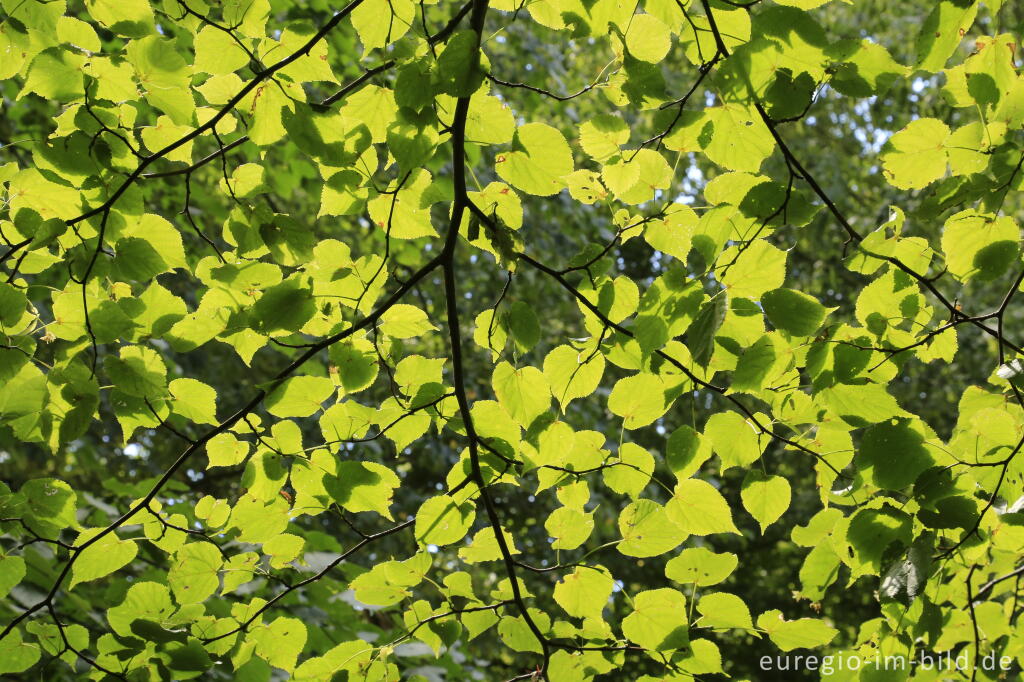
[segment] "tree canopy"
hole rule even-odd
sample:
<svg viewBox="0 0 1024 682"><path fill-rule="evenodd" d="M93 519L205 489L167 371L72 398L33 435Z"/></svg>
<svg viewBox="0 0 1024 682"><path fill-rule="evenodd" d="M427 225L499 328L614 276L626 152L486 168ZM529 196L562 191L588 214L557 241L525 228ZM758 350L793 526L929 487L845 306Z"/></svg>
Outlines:
<svg viewBox="0 0 1024 682"><path fill-rule="evenodd" d="M1024 665L1019 582L1024 566L1024 337L1021 327L1024 83L1017 70L1024 8L998 0L351 0L0 0L0 672L19 679L222 680L788 680L1015 679Z"/></svg>

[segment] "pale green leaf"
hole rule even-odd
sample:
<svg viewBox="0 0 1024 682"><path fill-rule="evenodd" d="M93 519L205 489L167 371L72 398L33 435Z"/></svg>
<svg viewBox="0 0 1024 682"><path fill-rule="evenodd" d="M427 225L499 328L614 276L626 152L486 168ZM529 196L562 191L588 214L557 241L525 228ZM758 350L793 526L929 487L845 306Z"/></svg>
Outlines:
<svg viewBox="0 0 1024 682"><path fill-rule="evenodd" d="M167 582L178 604L190 604L201 603L211 596L220 586L218 573L223 563L222 556L214 544L205 542L193 542L185 545L178 550L167 574Z"/></svg>
<svg viewBox="0 0 1024 682"><path fill-rule="evenodd" d="M452 497L441 495L427 499L420 507L416 514L415 537L422 544L445 545L457 542L465 537L476 516L475 509L471 503L460 503Z"/></svg>
<svg viewBox="0 0 1024 682"><path fill-rule="evenodd" d="M658 63L665 57L671 47L671 37L668 27L656 17L650 14L639 14L634 16L630 22L625 36L626 48L632 56L645 62Z"/></svg>
<svg viewBox="0 0 1024 682"><path fill-rule="evenodd" d="M798 648L811 649L826 645L833 640L838 633L836 629L829 626L819 619L803 618L792 621L785 621L781 612L777 610L763 612L757 619L757 626L768 634L774 644L782 650L787 652Z"/></svg>
<svg viewBox="0 0 1024 682"><path fill-rule="evenodd" d="M731 593L717 592L702 595L697 604L697 611L702 614L700 625L707 627L728 629L733 628L749 630L753 630L753 624L748 607L739 597Z"/></svg>
<svg viewBox="0 0 1024 682"><path fill-rule="evenodd" d="M945 145L950 133L948 126L934 118L922 118L914 121L890 138L882 155L885 176L892 185L900 189L919 189L944 176L947 168L947 153Z"/></svg>
<svg viewBox="0 0 1024 682"><path fill-rule="evenodd" d="M586 618L590 617L600 619L612 593L614 580L607 570L600 567L579 566L570 574L566 575L554 587L553 598L569 615L578 618Z"/></svg>
<svg viewBox="0 0 1024 682"><path fill-rule="evenodd" d="M676 590L665 588L640 592L633 599L633 611L622 620L622 633L631 641L644 648L656 651L668 651L685 647L689 642L689 631L685 616L686 612L686 598Z"/></svg>
<svg viewBox="0 0 1024 682"><path fill-rule="evenodd" d="M660 555L676 547L687 538L687 533L671 521L664 507L650 499L641 499L630 503L619 514L618 525L623 541L617 545L618 551L624 555L638 557L648 557Z"/></svg>
<svg viewBox="0 0 1024 682"><path fill-rule="evenodd" d="M540 196L549 196L558 193L565 185L563 179L573 171L573 161L571 152L562 134L556 129L542 123L528 123L518 128L515 137L514 151L499 155L496 160L496 168L499 176L513 186L529 194Z"/></svg>
<svg viewBox="0 0 1024 682"><path fill-rule="evenodd" d="M735 554L727 553L716 553L705 547L695 547L685 549L677 556L669 561L665 567L665 574L669 579L682 584L695 584L701 586L709 586L717 584L729 577L738 565L738 559Z"/></svg>
<svg viewBox="0 0 1024 682"><path fill-rule="evenodd" d="M669 520L685 533L693 535L707 535L721 533L739 533L732 520L732 511L722 494L707 482L697 479L688 479L677 483L673 496L664 507Z"/></svg>
<svg viewBox="0 0 1024 682"><path fill-rule="evenodd" d="M331 380L323 377L302 376L288 378L267 397L265 403L268 411L275 416L283 418L294 417L308 417L320 410L323 403L335 393L336 388Z"/></svg>
<svg viewBox="0 0 1024 682"><path fill-rule="evenodd" d="M761 298L761 303L770 322L778 329L786 332L795 336L811 336L819 329L824 320L827 310L813 297L793 289L779 288L764 293Z"/></svg>
<svg viewBox="0 0 1024 682"><path fill-rule="evenodd" d="M768 475L753 469L747 473L742 485L741 498L744 508L760 523L762 534L767 526L777 521L789 507L791 502L791 490L790 485L786 479L779 476Z"/></svg>
<svg viewBox="0 0 1024 682"><path fill-rule="evenodd" d="M78 584L102 578L118 570L131 562L138 553L138 544L132 540L122 540L113 531L94 541L78 555L72 567L69 583L71 588ZM96 528L82 531L78 536L75 544L79 546L91 541L102 533L103 529Z"/></svg>
<svg viewBox="0 0 1024 682"><path fill-rule="evenodd" d="M538 417L549 409L551 392L543 373L537 368L530 366L517 369L505 361L497 365L493 373L492 382L495 394L499 402L520 425L527 427Z"/></svg>
<svg viewBox="0 0 1024 682"><path fill-rule="evenodd" d="M390 336L397 338L413 338L435 329L423 311L419 308L406 304L396 304L388 309L383 316L380 325L381 331Z"/></svg>

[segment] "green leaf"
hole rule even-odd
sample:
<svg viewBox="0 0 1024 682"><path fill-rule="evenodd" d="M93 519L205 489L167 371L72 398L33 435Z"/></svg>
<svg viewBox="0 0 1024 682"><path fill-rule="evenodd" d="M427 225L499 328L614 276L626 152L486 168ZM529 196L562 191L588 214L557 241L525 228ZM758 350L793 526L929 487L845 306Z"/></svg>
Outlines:
<svg viewBox="0 0 1024 682"><path fill-rule="evenodd" d="M245 494L235 505L230 516L230 525L240 531L238 538L239 542L256 543L264 543L279 535L287 528L290 518L288 503L279 496L269 503L263 501L250 494Z"/></svg>
<svg viewBox="0 0 1024 682"><path fill-rule="evenodd" d="M145 0L89 0L87 3L90 16L115 33L131 38L139 38L145 36L154 30L154 16L149 3Z"/></svg>
<svg viewBox="0 0 1024 682"><path fill-rule="evenodd" d="M886 503L877 508L862 508L839 524L833 533L832 538L836 553L849 568L854 579L863 575L879 575L883 570L884 555L900 545L908 545L911 541L911 520L909 516ZM879 498L880 503L887 498Z"/></svg>
<svg viewBox="0 0 1024 682"><path fill-rule="evenodd" d="M727 49L732 50L746 42L751 36L751 20L747 12L735 7L715 2L712 6L718 27ZM686 57L695 65L706 63L716 52L715 40L711 32L707 18L701 15L694 15L692 28L687 22L688 29L681 32L680 39L686 43Z"/></svg>
<svg viewBox="0 0 1024 682"><path fill-rule="evenodd" d="M316 309L311 290L302 286L297 280L289 279L265 290L252 307L252 314L258 331L264 334L279 330L293 332L300 330L315 314Z"/></svg>
<svg viewBox="0 0 1024 682"><path fill-rule="evenodd" d="M978 9L978 3L972 0L940 0L934 4L931 12L922 24L920 34L917 40L917 68L928 71L937 72L943 68L949 58L960 44L965 34L974 22Z"/></svg>
<svg viewBox="0 0 1024 682"><path fill-rule="evenodd" d="M767 380L771 375L778 359L785 349L781 347L777 348L776 338L770 334L765 334L752 345L743 352L738 361L736 369L733 374L731 389L740 392L756 392L764 388Z"/></svg>
<svg viewBox="0 0 1024 682"><path fill-rule="evenodd" d="M725 553L716 553L705 547L695 547L685 549L677 556L669 561L665 567L665 574L669 579L681 584L694 584L700 586L710 586L722 582L734 572L738 565L738 559L735 554Z"/></svg>
<svg viewBox="0 0 1024 682"><path fill-rule="evenodd" d="M611 575L604 569L600 567L578 566L572 573L565 576L554 587L553 598L569 615L578 618L591 618L600 619L612 593L614 581Z"/></svg>
<svg viewBox="0 0 1024 682"><path fill-rule="evenodd" d="M24 672L33 666L41 657L40 648L36 644L24 642L20 630L15 629L6 637L0 641L0 674L16 674Z"/></svg>
<svg viewBox="0 0 1024 682"><path fill-rule="evenodd" d="M498 626L498 633L504 643L513 650L519 652L529 652L542 653L541 645L536 636L521 616L503 616ZM538 609L531 608L528 612L543 634L550 626L550 617Z"/></svg>
<svg viewBox="0 0 1024 682"><path fill-rule="evenodd" d="M666 505L665 510L669 520L687 534L696 535L707 535L721 533L739 533L733 522L731 509L721 493L710 484L698 479L688 479L677 483L672 497Z"/></svg>
<svg viewBox="0 0 1024 682"><path fill-rule="evenodd" d="M230 192L239 198L244 198L252 196L260 190L265 188L264 180L265 176L263 167L252 163L247 163L235 168L231 175L230 181L225 183L225 190L230 186Z"/></svg>
<svg viewBox="0 0 1024 682"><path fill-rule="evenodd" d="M722 277L722 282L731 297L739 297L757 300L767 291L780 287L785 281L787 253L763 240L756 240L738 256L733 264Z"/></svg>
<svg viewBox="0 0 1024 682"><path fill-rule="evenodd" d="M633 57L651 63L658 63L665 57L671 47L671 37L668 27L656 17L650 14L637 14L632 17L625 38L626 48Z"/></svg>
<svg viewBox="0 0 1024 682"><path fill-rule="evenodd" d="M825 4L831 0L776 0L776 4L793 7L806 10L813 9Z"/></svg>
<svg viewBox="0 0 1024 682"><path fill-rule="evenodd" d="M625 195L639 182L641 174L641 168L639 163L635 163L634 160L621 160L617 162L605 165L601 173L601 180L608 189L620 199Z"/></svg>
<svg viewBox="0 0 1024 682"><path fill-rule="evenodd" d="M909 75L910 69L896 61L884 46L862 39L856 52L839 66L830 83L839 92L852 96L866 97L875 94L884 94L896 81Z"/></svg>
<svg viewBox="0 0 1024 682"><path fill-rule="evenodd" d="M496 97L479 92L471 100L467 120L466 133L467 139L480 144L505 144L512 141L516 128L514 115L506 102ZM508 187L502 183L490 183L481 194L491 196L494 189L500 192L504 189L505 193L494 197L493 203L518 203L518 196L508 193ZM499 215L506 224L517 229L521 223L521 208L519 221L510 218L509 214ZM482 200L471 191L469 195L476 205L486 210L491 201Z"/></svg>
<svg viewBox="0 0 1024 682"><path fill-rule="evenodd" d="M598 161L603 161L619 153L621 146L628 142L630 135L629 127L625 120L614 114L601 114L581 124L579 131L580 137L580 143L586 153Z"/></svg>
<svg viewBox="0 0 1024 682"><path fill-rule="evenodd" d="M676 547L686 539L687 533L671 522L665 508L653 500L641 499L630 503L619 514L618 525L623 541L617 545L618 551L624 555L636 557L650 557L662 554Z"/></svg>
<svg viewBox="0 0 1024 682"><path fill-rule="evenodd" d="M316 656L305 660L295 671L293 678L305 682L321 679L331 679L334 674L344 671L349 671L355 674L358 670L371 664L371 659L375 652L375 647L358 639L353 641L345 642L330 649L322 656Z"/></svg>
<svg viewBox="0 0 1024 682"><path fill-rule="evenodd" d="M325 488L333 500L345 509L353 513L373 511L389 519L392 518L389 509L395 489L399 487L401 482L398 476L388 467L374 462L356 462L344 461L338 463L336 475L324 479Z"/></svg>
<svg viewBox="0 0 1024 682"><path fill-rule="evenodd" d="M945 145L950 133L948 126L934 118L922 118L914 121L890 138L881 157L885 175L890 184L900 189L918 189L924 187L945 175L947 166L947 151Z"/></svg>
<svg viewBox="0 0 1024 682"><path fill-rule="evenodd" d="M900 408L895 398L887 392L883 384L839 384L823 391L824 402L831 412L853 426L861 426L871 423L877 423L894 417L907 416L906 412Z"/></svg>
<svg viewBox="0 0 1024 682"><path fill-rule="evenodd" d="M175 412L198 423L216 424L216 391L211 387L195 379L181 378L170 381L168 388L174 399L173 408Z"/></svg>
<svg viewBox="0 0 1024 682"><path fill-rule="evenodd" d="M692 428L684 425L678 428L670 434L667 442L665 455L667 464L678 480L684 480L689 478L698 471L702 464L713 455L711 442Z"/></svg>
<svg viewBox="0 0 1024 682"><path fill-rule="evenodd" d="M80 553L72 567L69 583L69 589L78 584L102 578L118 570L131 562L138 553L138 544L131 540L122 540L112 531L91 544ZM75 546L80 546L101 534L102 528L82 530L76 539Z"/></svg>
<svg viewBox="0 0 1024 682"><path fill-rule="evenodd" d="M749 465L758 459L767 443L763 443L755 426L736 412L727 411L713 414L708 420L703 433L710 440L715 452L721 460L723 471L731 467Z"/></svg>
<svg viewBox="0 0 1024 682"><path fill-rule="evenodd" d="M753 630L753 624L748 607L739 597L733 594L720 592L701 595L696 608L703 615L699 622L703 627L720 628L735 628L749 630Z"/></svg>
<svg viewBox="0 0 1024 682"><path fill-rule="evenodd" d="M321 433L327 442L333 443L343 440L361 437L367 430L373 422L373 412L353 401L338 402L326 409L319 421Z"/></svg>
<svg viewBox="0 0 1024 682"><path fill-rule="evenodd" d="M167 646L169 658L169 668L177 673L176 677L183 679L193 678L211 668L214 663L201 643L197 641L190 641L186 643L172 643Z"/></svg>
<svg viewBox="0 0 1024 682"><path fill-rule="evenodd" d="M417 337L435 329L427 317L426 313L419 308L406 304L396 304L388 309L382 317L380 327L382 332L392 337L401 339Z"/></svg>
<svg viewBox="0 0 1024 682"><path fill-rule="evenodd" d="M257 91L250 109L251 121L249 136L250 141L260 147L267 147L279 142L288 132L283 123L284 117L283 111L290 111L291 103L286 94L275 88L264 88Z"/></svg>
<svg viewBox="0 0 1024 682"><path fill-rule="evenodd" d="M365 2L355 8L350 15L353 26L357 32L366 52L373 49L382 48L401 39L408 31L416 17L416 8L415 3L405 0L392 1L374 0L369 2Z"/></svg>
<svg viewBox="0 0 1024 682"><path fill-rule="evenodd" d="M207 442L206 447L209 462L208 467L223 466L231 466L241 463L249 452L249 444L238 440L232 433L218 433Z"/></svg>
<svg viewBox="0 0 1024 682"><path fill-rule="evenodd" d="M832 530L838 520L842 518L842 512L834 507L820 511L812 517L806 526L795 526L791 534L794 542L801 546L810 547L819 544Z"/></svg>
<svg viewBox="0 0 1024 682"><path fill-rule="evenodd" d="M267 625L255 628L249 638L255 643L255 653L266 661L272 666L290 673L295 670L297 658L305 646L307 637L307 629L305 624L299 619L287 617L279 617Z"/></svg>
<svg viewBox="0 0 1024 682"><path fill-rule="evenodd" d="M855 461L859 470L869 477L872 482L879 487L894 490L901 490L913 484L919 475L934 464L933 456L925 445L925 436L920 433L905 419L895 419L873 425L865 431L859 445Z"/></svg>
<svg viewBox="0 0 1024 682"><path fill-rule="evenodd" d="M180 235L170 224L156 216L148 215L132 231L130 236L120 239L116 244L115 272L125 279L147 282L157 275L177 267L187 267Z"/></svg>
<svg viewBox="0 0 1024 682"><path fill-rule="evenodd" d="M28 302L27 298L24 294L8 283L0 283L0 327L5 329L13 327L22 317L25 313Z"/></svg>
<svg viewBox="0 0 1024 682"><path fill-rule="evenodd" d="M441 87L444 92L455 97L468 97L477 91L483 81L483 73L479 65L478 47L479 35L473 30L462 30L455 33L447 42L444 49L438 58L437 65Z"/></svg>
<svg viewBox="0 0 1024 682"><path fill-rule="evenodd" d="M721 653L717 645L706 639L695 639L690 642L690 655L677 659L680 670L692 675L724 673Z"/></svg>
<svg viewBox="0 0 1024 682"><path fill-rule="evenodd" d="M572 401L593 394L599 385L605 369L604 355L598 352L588 351L578 351L567 345L561 345L552 350L544 359L543 372L552 393L564 412Z"/></svg>
<svg viewBox="0 0 1024 682"><path fill-rule="evenodd" d="M193 67L196 72L203 72L215 75L232 73L248 64L249 58L228 33L224 32L213 26L206 26L197 34L194 47L195 51L195 58Z"/></svg>
<svg viewBox="0 0 1024 682"><path fill-rule="evenodd" d="M331 346L329 350L329 355L331 362L337 370L337 375L345 391L349 393L354 393L364 390L372 384L378 373L377 358L372 343L364 339L358 339L347 343L338 343Z"/></svg>
<svg viewBox="0 0 1024 682"><path fill-rule="evenodd" d="M909 549L906 556L895 562L889 567L881 577L880 588L881 597L885 600L894 600L909 605L917 597L928 578L928 573L931 565L934 548L931 536L927 534L920 537Z"/></svg>
<svg viewBox="0 0 1024 682"><path fill-rule="evenodd" d="M474 535L470 546L459 550L458 555L461 560L471 564L499 560L503 558L499 545L495 536L493 528L488 527L481 530ZM514 555L520 553L515 544L514 537L507 531L503 530L503 536L510 553Z"/></svg>
<svg viewBox="0 0 1024 682"><path fill-rule="evenodd" d="M5 598L15 586L19 584L26 574L26 568L24 559L22 557L13 555L0 556L0 598Z"/></svg>
<svg viewBox="0 0 1024 682"><path fill-rule="evenodd" d="M359 601L372 606L389 606L397 603L410 596L407 581L393 581L391 574L400 562L385 562L360 575L349 584L350 588L355 592L355 596Z"/></svg>
<svg viewBox="0 0 1024 682"><path fill-rule="evenodd" d="M197 604L205 601L220 587L219 572L223 564L223 558L215 545L205 542L193 542L185 545L178 550L167 574L168 584L178 604Z"/></svg>
<svg viewBox="0 0 1024 682"><path fill-rule="evenodd" d="M51 478L38 478L27 481L19 491L26 501L27 523L45 537L52 537L58 532L69 527L78 527L76 516L77 495L66 482Z"/></svg>
<svg viewBox="0 0 1024 682"><path fill-rule="evenodd" d="M523 301L516 301L510 307L508 314L507 327L520 352L526 353L539 342L541 334L540 324L532 307Z"/></svg>
<svg viewBox="0 0 1024 682"><path fill-rule="evenodd" d="M35 412L42 406L46 398L46 378L39 370L20 358L14 356L18 351L11 347L5 355L5 382L0 390L0 414L15 416L21 416Z"/></svg>
<svg viewBox="0 0 1024 682"><path fill-rule="evenodd" d="M715 348L715 336L725 320L728 309L728 297L720 294L703 304L696 318L686 334L686 344L694 361L699 365L706 368L710 362Z"/></svg>
<svg viewBox="0 0 1024 682"><path fill-rule="evenodd" d="M610 467L604 470L603 477L606 485L612 490L620 494L624 494L636 498L647 485L651 478L655 465L654 457L645 449L633 443L624 443L620 446L618 457L610 462Z"/></svg>
<svg viewBox="0 0 1024 682"><path fill-rule="evenodd" d="M660 220L653 220L649 222L644 232L644 238L651 247L675 258L682 262L686 261L693 242L693 237L699 221L697 214L690 208L684 205L678 205L675 209Z"/></svg>
<svg viewBox="0 0 1024 682"><path fill-rule="evenodd" d="M133 345L123 347L117 357L107 356L104 360L104 367L108 375L119 390L136 397L145 398L161 397L165 393L166 381L166 366L158 353L150 348Z"/></svg>
<svg viewBox="0 0 1024 682"><path fill-rule="evenodd" d="M600 175L592 171L580 169L575 171L566 177L566 183L572 198L584 204L593 204L606 195L600 179Z"/></svg>
<svg viewBox="0 0 1024 682"><path fill-rule="evenodd" d="M704 150L710 160L726 169L753 172L757 172L766 158L771 155L775 147L774 139L757 112L753 107L736 103L729 103L721 106L705 109L705 114L713 127L713 137Z"/></svg>
<svg viewBox="0 0 1024 682"><path fill-rule="evenodd" d="M320 410L323 403L335 393L335 386L331 380L323 377L303 376L289 378L270 393L265 402L268 412L278 417L284 418L295 417L308 417Z"/></svg>
<svg viewBox="0 0 1024 682"><path fill-rule="evenodd" d="M623 426L627 429L635 429L648 425L663 415L669 407L665 397L666 389L660 378L652 374L643 373L621 379L616 383L608 397L608 409L614 414L623 418Z"/></svg>
<svg viewBox="0 0 1024 682"><path fill-rule="evenodd" d="M77 215L82 204L79 191L70 186L51 181L34 168L28 168L18 172L10 181L8 194L10 198L9 213L16 216L20 209L30 209L46 220L54 218L71 219Z"/></svg>
<svg viewBox="0 0 1024 682"><path fill-rule="evenodd" d="M572 507L564 506L554 510L545 521L544 528L553 539L552 549L575 549L584 543L592 533L594 526L593 513Z"/></svg>
<svg viewBox="0 0 1024 682"><path fill-rule="evenodd" d="M989 281L999 277L1016 261L1020 247L1020 230L1013 218L1006 216L994 216L968 210L957 213L948 219L943 230L941 244L948 270L964 283L975 277L983 281Z"/></svg>
<svg viewBox="0 0 1024 682"><path fill-rule="evenodd" d="M190 71L183 56L177 50L173 41L154 35L149 35L129 42L126 50L129 62L134 66L139 80L145 86L147 102L168 115L175 124L188 125L195 110L193 94L188 90ZM269 89L264 92L274 92Z"/></svg>
<svg viewBox="0 0 1024 682"><path fill-rule="evenodd" d="M556 194L565 186L564 180L573 170L573 161L571 151L562 134L556 129L542 123L527 123L517 129L515 136L515 150L498 156L495 162L498 175L511 185L529 194L540 196L548 196Z"/></svg>
<svg viewBox="0 0 1024 682"><path fill-rule="evenodd" d="M820 544L814 546L805 559L799 573L801 584L801 596L816 602L821 600L825 595L827 588L837 580L839 573L840 561L829 544Z"/></svg>
<svg viewBox="0 0 1024 682"><path fill-rule="evenodd" d="M537 368L530 366L517 369L505 361L496 366L492 376L492 385L499 402L520 425L527 428L542 414L546 412L550 406L551 392L543 373Z"/></svg>
<svg viewBox="0 0 1024 682"><path fill-rule="evenodd" d="M84 87L81 69L81 57L57 48L49 48L36 56L33 60L23 87L22 94L33 92L44 98L65 102L71 102L84 96Z"/></svg>
<svg viewBox="0 0 1024 682"><path fill-rule="evenodd" d="M427 499L417 510L414 535L420 544L429 544L441 546L455 543L464 538L475 520L476 514L474 506L469 503L460 503L454 498L445 495L441 495Z"/></svg>
<svg viewBox="0 0 1024 682"><path fill-rule="evenodd" d="M741 496L744 508L757 520L763 533L768 526L778 520L790 506L791 500L791 490L790 485L786 479L779 476L774 476L753 470L748 472L743 482Z"/></svg>
<svg viewBox="0 0 1024 682"><path fill-rule="evenodd" d="M148 581L131 584L120 604L107 610L107 618L112 630L119 635L126 637L133 635L132 624L141 619L151 621L159 624L169 619L178 608L172 603L169 590L166 585Z"/></svg>
<svg viewBox="0 0 1024 682"><path fill-rule="evenodd" d="M792 621L784 621L781 611L771 610L763 613L757 618L757 627L766 632L774 644L786 652L799 648L811 649L826 645L834 639L838 631L820 620L808 618L803 618Z"/></svg>
<svg viewBox="0 0 1024 682"><path fill-rule="evenodd" d="M600 285L596 294L591 290L584 293L612 323L620 323L636 311L640 299L638 286L633 280L627 277L621 276L606 281Z"/></svg>
<svg viewBox="0 0 1024 682"><path fill-rule="evenodd" d="M824 320L827 311L815 298L801 292L785 288L778 288L764 293L761 298L761 303L770 322L778 329L786 332L795 336L811 336L819 329Z"/></svg>
<svg viewBox="0 0 1024 682"><path fill-rule="evenodd" d="M689 631L684 615L686 611L686 598L676 590L665 588L638 592L633 599L633 611L622 620L622 633L631 641L644 648L655 651L669 651L682 648L689 644Z"/></svg>

